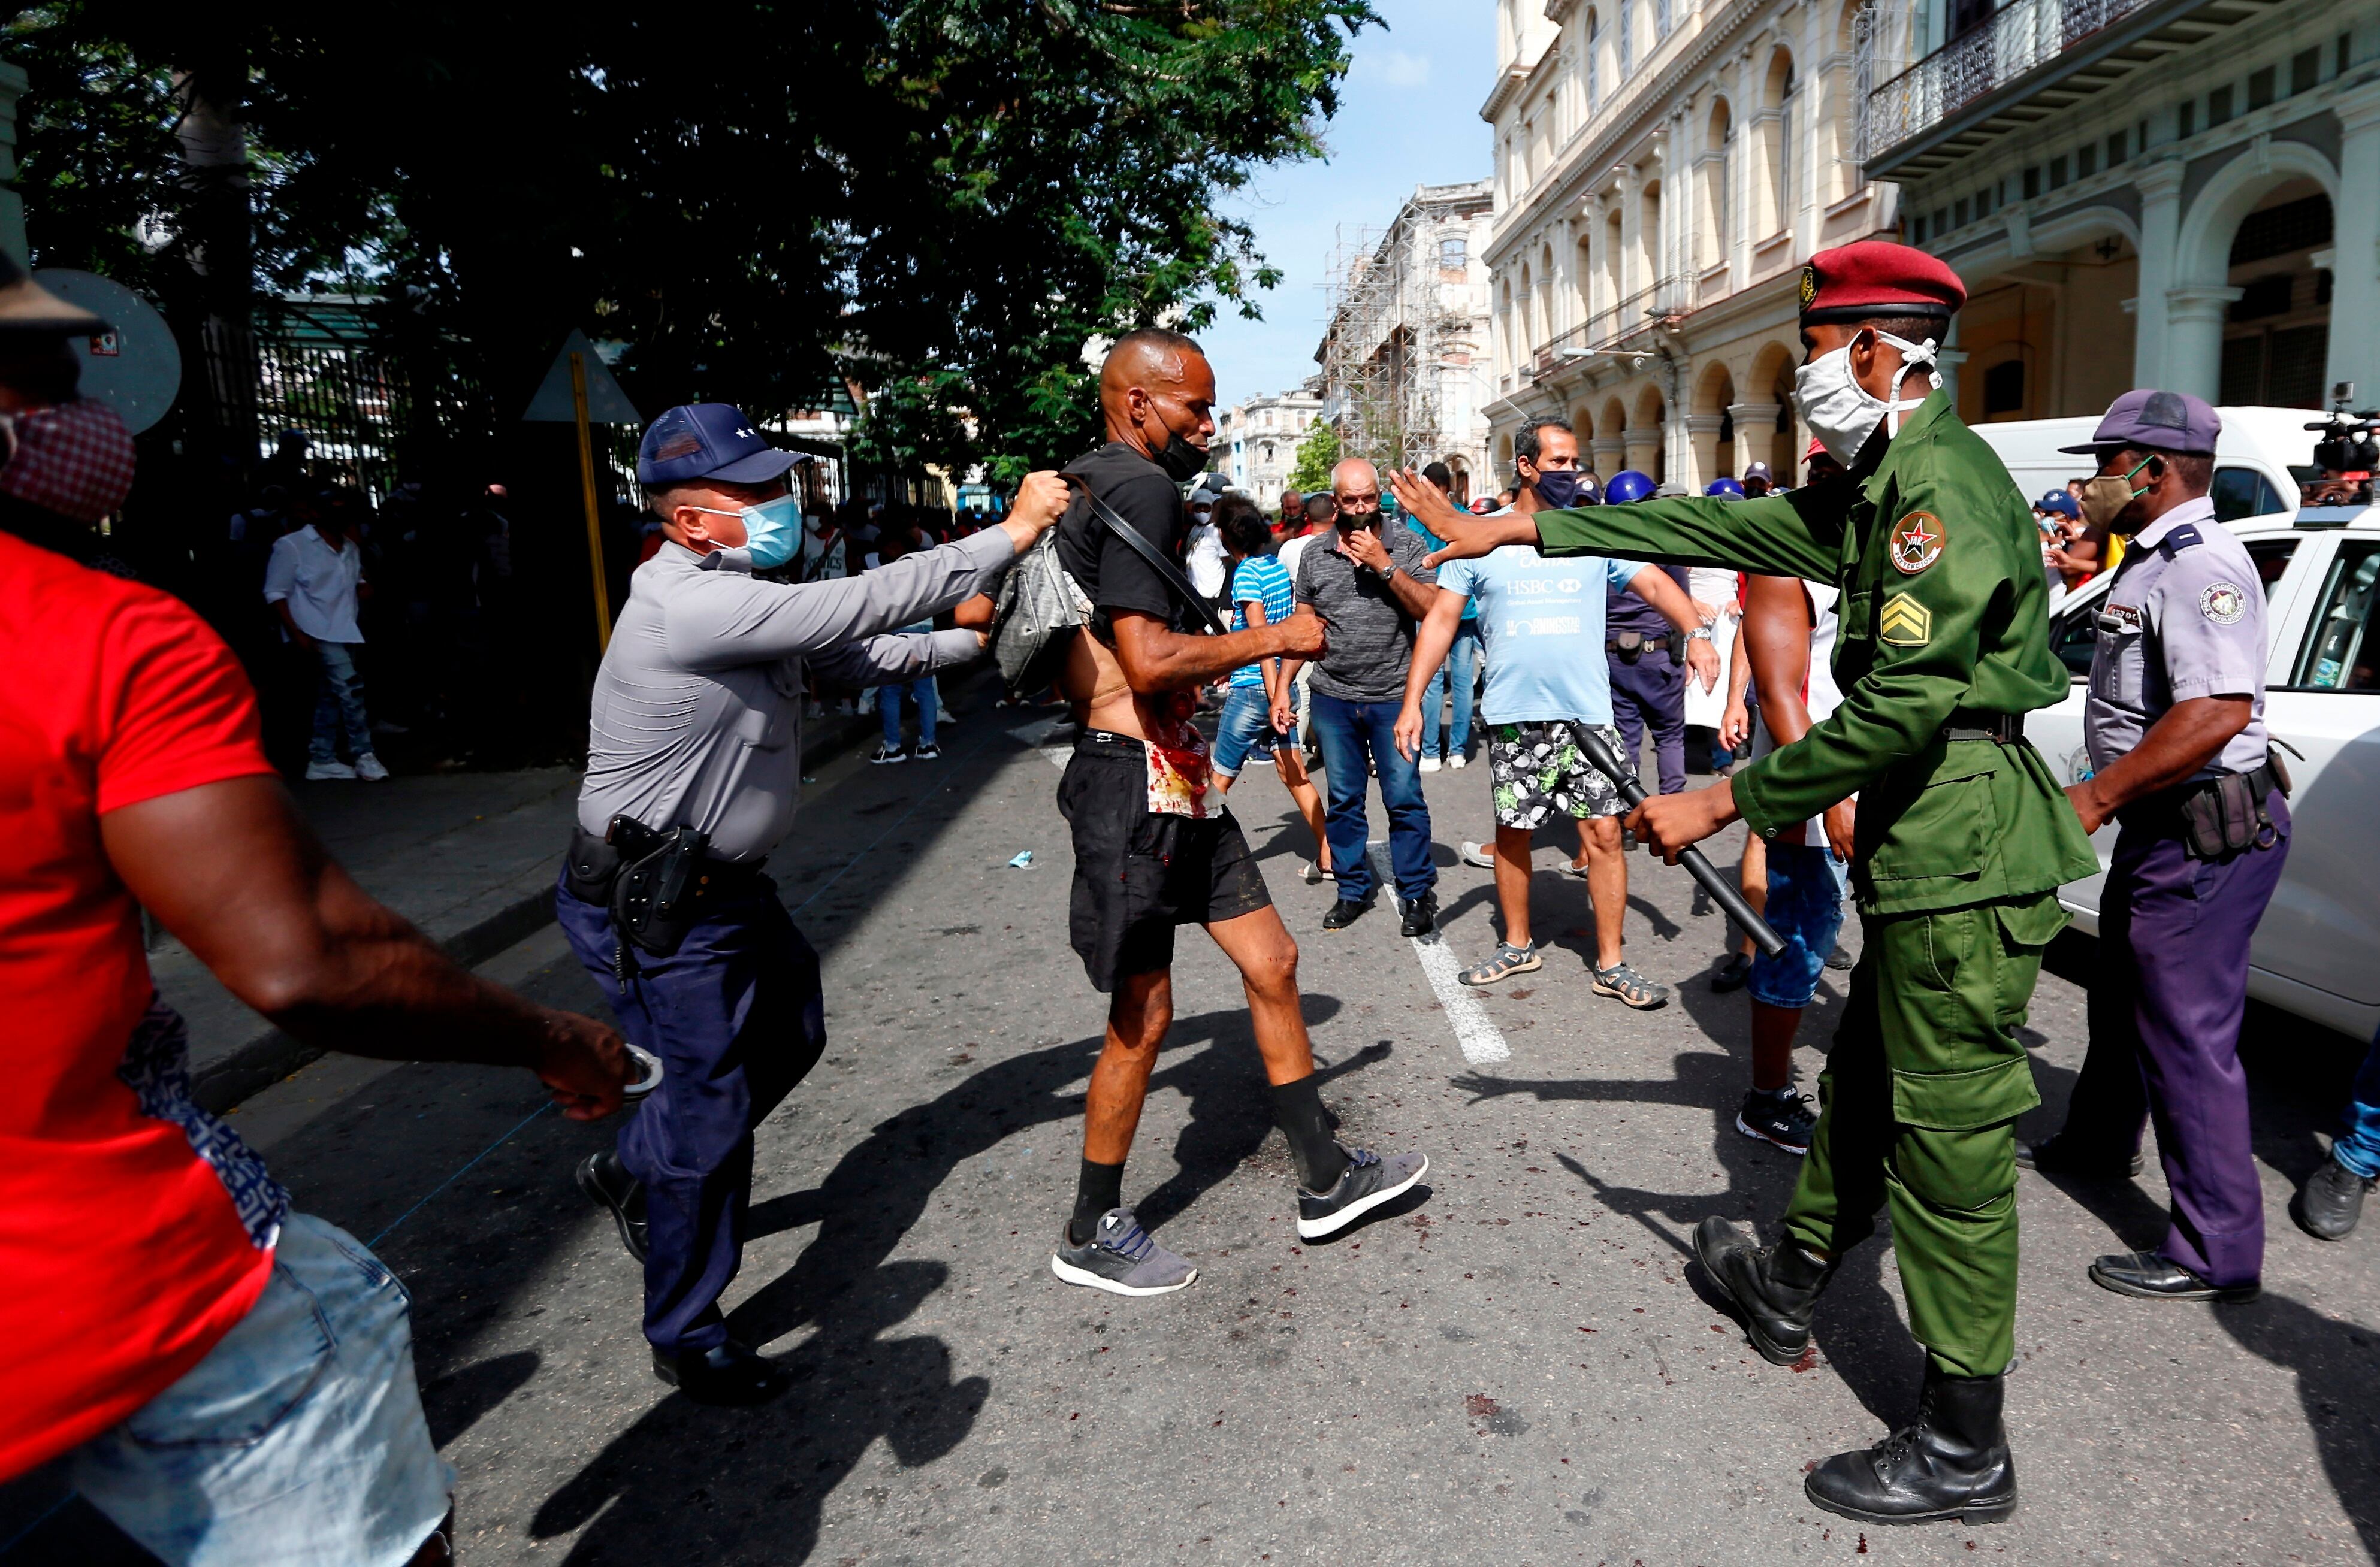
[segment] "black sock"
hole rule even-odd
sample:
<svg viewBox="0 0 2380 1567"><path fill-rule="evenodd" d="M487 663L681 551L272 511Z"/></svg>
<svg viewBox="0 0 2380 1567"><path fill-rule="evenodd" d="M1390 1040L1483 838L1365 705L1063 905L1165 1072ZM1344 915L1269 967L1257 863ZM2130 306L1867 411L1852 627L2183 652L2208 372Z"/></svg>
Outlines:
<svg viewBox="0 0 2380 1567"><path fill-rule="evenodd" d="M1270 1088L1276 1121L1284 1133L1297 1168L1300 1186L1308 1191L1324 1192L1333 1186L1346 1166L1347 1159L1333 1139L1330 1118L1319 1098L1318 1079L1311 1074L1300 1079Z"/></svg>
<svg viewBox="0 0 2380 1567"><path fill-rule="evenodd" d="M1078 1246L1087 1242L1104 1213L1121 1205L1121 1185L1124 1163L1102 1164L1086 1158L1081 1161L1076 1204L1068 1226L1068 1243Z"/></svg>

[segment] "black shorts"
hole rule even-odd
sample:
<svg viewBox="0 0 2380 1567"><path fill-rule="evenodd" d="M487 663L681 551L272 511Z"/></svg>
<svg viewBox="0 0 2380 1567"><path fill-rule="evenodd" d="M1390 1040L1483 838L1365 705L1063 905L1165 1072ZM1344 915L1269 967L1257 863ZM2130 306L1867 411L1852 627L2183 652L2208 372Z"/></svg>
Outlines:
<svg viewBox="0 0 2380 1567"><path fill-rule="evenodd" d="M1201 819L1151 813L1147 807L1146 749L1137 739L1088 730L1079 739L1058 789L1058 805L1070 826L1075 859L1069 936L1096 990L1111 993L1119 978L1169 969L1172 960L1176 925L1218 923L1270 906L1269 891L1237 824L1227 813Z"/></svg>

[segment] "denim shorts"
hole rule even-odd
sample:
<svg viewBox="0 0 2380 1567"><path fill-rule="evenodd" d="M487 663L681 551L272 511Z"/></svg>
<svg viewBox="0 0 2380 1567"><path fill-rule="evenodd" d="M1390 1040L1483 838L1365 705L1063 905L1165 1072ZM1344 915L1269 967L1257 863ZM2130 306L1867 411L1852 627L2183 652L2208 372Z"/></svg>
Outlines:
<svg viewBox="0 0 2380 1567"><path fill-rule="evenodd" d="M1754 1000L1779 1008L1803 1008L1815 998L1821 971L1835 946L1842 924L1847 867L1826 847L1772 843L1767 846L1767 894L1764 918L1788 944L1778 957L1756 954L1747 980L1747 991Z"/></svg>
<svg viewBox="0 0 2380 1567"><path fill-rule="evenodd" d="M407 1296L395 1276L353 1237L320 1218L292 1213L283 1224L269 1282L254 1308L194 1368L120 1424L65 1456L63 1477L128 1536L173 1567L403 1567L439 1526L451 1508L456 1474L432 1448L413 1369Z"/></svg>
<svg viewBox="0 0 2380 1567"><path fill-rule="evenodd" d="M1210 766L1217 776L1235 778L1251 754L1270 759L1276 735L1271 724L1269 707L1263 687L1232 687L1223 708L1210 758Z"/></svg>

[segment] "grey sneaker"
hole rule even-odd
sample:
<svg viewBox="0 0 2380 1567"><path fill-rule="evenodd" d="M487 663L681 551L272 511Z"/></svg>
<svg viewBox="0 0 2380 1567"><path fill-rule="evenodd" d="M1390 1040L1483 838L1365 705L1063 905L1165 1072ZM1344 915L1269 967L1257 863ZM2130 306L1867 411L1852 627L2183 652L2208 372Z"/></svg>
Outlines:
<svg viewBox="0 0 2380 1567"><path fill-rule="evenodd" d="M1385 1160L1367 1150L1349 1150L1341 1145L1349 1162L1328 1193L1318 1194L1298 1188L1299 1216L1296 1226L1302 1239L1320 1239L1342 1230L1366 1212L1402 1195L1417 1182L1429 1167L1427 1156L1418 1152L1403 1153Z"/></svg>
<svg viewBox="0 0 2380 1567"><path fill-rule="evenodd" d="M1129 1296L1157 1296L1180 1290L1196 1280L1197 1269L1185 1259L1161 1247L1139 1224L1131 1209L1116 1208L1102 1216L1092 1236L1081 1246L1074 1245L1062 1224L1060 1245L1051 1257L1051 1272L1064 1282Z"/></svg>

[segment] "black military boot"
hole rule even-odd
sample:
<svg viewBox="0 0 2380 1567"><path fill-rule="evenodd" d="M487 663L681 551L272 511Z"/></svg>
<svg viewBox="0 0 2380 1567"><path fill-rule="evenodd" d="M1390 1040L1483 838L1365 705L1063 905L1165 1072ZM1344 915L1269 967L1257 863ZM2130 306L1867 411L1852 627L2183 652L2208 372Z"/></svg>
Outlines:
<svg viewBox="0 0 2380 1567"><path fill-rule="evenodd" d="M2374 1189L2375 1180L2356 1175L2338 1161L2335 1151L2300 1188L2289 1206L2292 1216L2305 1232L2325 1241L2341 1241L2357 1226L2365 1197Z"/></svg>
<svg viewBox="0 0 2380 1567"><path fill-rule="evenodd" d="M1917 1421L1872 1449L1838 1454L1819 1464L1805 1480L1805 1493L1816 1506L1860 1522L1892 1525L1956 1520L1970 1524L2003 1521L2016 1511L2017 1495L2012 1459L2002 1419L2004 1378L1952 1378L1928 1362Z"/></svg>
<svg viewBox="0 0 2380 1567"><path fill-rule="evenodd" d="M1834 1272L1833 1262L1815 1260L1790 1238L1766 1249L1724 1220L1714 1216L1702 1221L1694 1234L1695 1253L1716 1285L1730 1300L1755 1347L1774 1365L1792 1365L1809 1347L1815 1303Z"/></svg>

